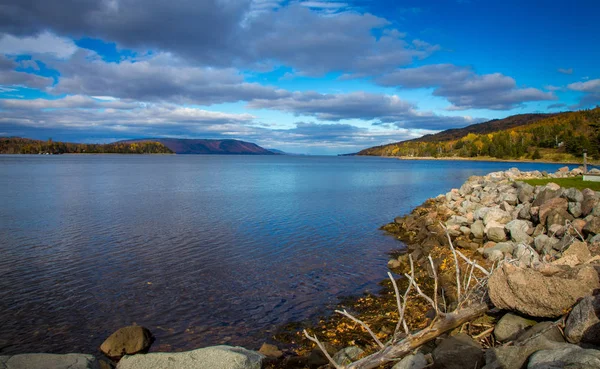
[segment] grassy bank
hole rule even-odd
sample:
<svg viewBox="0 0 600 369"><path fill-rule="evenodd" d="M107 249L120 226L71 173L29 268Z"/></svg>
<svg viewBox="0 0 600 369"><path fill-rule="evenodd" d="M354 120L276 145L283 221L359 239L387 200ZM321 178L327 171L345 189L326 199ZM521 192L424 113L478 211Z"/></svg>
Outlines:
<svg viewBox="0 0 600 369"><path fill-rule="evenodd" d="M583 177L579 176L580 177L562 178L555 178L533 179L523 181L533 186L542 185L542 186L552 182L557 184L562 187L567 188L576 188L580 190L587 188L591 189L595 191L600 191L600 182L583 181Z"/></svg>

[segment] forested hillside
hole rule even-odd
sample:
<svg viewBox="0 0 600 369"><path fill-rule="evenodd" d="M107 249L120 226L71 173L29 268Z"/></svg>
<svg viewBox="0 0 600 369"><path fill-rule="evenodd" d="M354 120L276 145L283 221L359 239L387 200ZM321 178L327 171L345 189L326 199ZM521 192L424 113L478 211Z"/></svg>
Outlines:
<svg viewBox="0 0 600 369"><path fill-rule="evenodd" d="M161 143L149 141L128 143L122 142L107 144L86 144L76 143L58 142L50 140L45 141L14 137L0 137L0 154L42 154L91 153L147 154L172 154L173 152Z"/></svg>
<svg viewBox="0 0 600 369"><path fill-rule="evenodd" d="M513 119L520 116L510 117L501 121L492 121L455 130L450 130L413 140L375 147L363 150L358 155L394 156L403 157L488 157L502 159L541 159L557 161L571 160L581 156L585 148L591 158L600 159L600 107L596 109L562 113L547 116L541 115L528 115L527 119ZM470 132L456 138L456 131ZM506 126L498 123L503 121L508 122ZM518 121L524 124L510 124Z"/></svg>

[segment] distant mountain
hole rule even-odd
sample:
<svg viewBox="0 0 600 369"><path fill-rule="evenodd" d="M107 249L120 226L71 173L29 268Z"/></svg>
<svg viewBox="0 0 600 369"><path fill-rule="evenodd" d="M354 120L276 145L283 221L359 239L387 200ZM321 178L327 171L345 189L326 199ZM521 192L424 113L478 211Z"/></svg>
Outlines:
<svg viewBox="0 0 600 369"><path fill-rule="evenodd" d="M276 154L283 155L287 155L289 154L281 150L269 148L267 150L272 152Z"/></svg>
<svg viewBox="0 0 600 369"><path fill-rule="evenodd" d="M164 138L153 138L147 139L126 140L121 142L143 142L147 141L158 142L165 146L177 154L203 154L226 155L274 155L276 154L253 143L231 139L220 140L206 139L186 139Z"/></svg>
<svg viewBox="0 0 600 369"><path fill-rule="evenodd" d="M124 154L174 154L171 150L164 145L153 140L148 140L141 142L118 142L107 144L90 144L74 143L54 141L50 139L46 141L15 137L0 137L0 154L101 154L111 153Z"/></svg>
<svg viewBox="0 0 600 369"><path fill-rule="evenodd" d="M551 114L523 114L472 125L462 128L452 129L415 139L370 148L360 151L357 155L412 157L458 157L463 158L486 157L505 159L541 159L553 161L571 161L580 158L584 149L591 156L600 157L600 107L595 109Z"/></svg>

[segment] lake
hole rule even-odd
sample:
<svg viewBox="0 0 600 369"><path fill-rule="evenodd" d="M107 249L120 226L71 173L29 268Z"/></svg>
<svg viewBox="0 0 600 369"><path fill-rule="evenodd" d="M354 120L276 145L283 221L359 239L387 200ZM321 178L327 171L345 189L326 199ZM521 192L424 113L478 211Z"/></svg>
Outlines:
<svg viewBox="0 0 600 369"><path fill-rule="evenodd" d="M223 343L257 349L277 326L293 321L311 319L326 312L342 296L377 290L377 283L386 277L387 252L403 245L377 228L408 212L428 198L460 185L469 177L516 166L523 170L555 170L559 165L450 161L406 161L368 157L234 156L180 156L66 155L62 156L0 156L0 353L7 354L30 352L95 352L104 339L117 328L134 323L148 327L157 338L152 351L188 349Z"/></svg>

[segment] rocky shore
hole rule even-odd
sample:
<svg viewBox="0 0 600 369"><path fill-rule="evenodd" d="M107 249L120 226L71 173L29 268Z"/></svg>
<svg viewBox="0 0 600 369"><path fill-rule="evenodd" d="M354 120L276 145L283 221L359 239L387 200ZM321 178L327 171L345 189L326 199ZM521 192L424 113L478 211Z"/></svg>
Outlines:
<svg viewBox="0 0 600 369"><path fill-rule="evenodd" d="M412 212L382 227L405 243L407 247L388 261L388 266L398 277L408 272L412 260L416 266L414 277L421 285L424 293L438 297L443 309L449 311L458 306L455 268L448 263L452 255L450 242L463 254L492 271L488 278L483 279L487 312L416 347L408 355L380 367L399 369L440 368L530 369L555 368L600 368L600 193L587 189L563 188L551 182L543 186L531 186L523 180L542 178L556 179L580 176L581 168L570 170L565 167L556 173L522 172L516 169L470 178L459 188L428 200ZM119 329L100 346L105 359L83 354L54 355L50 354L29 354L0 357L0 369L35 368L110 368L125 369L148 368L329 368L328 358L308 340L302 341L303 348L295 354L284 353L275 346L264 344L258 352L238 347L218 346L177 353L147 353L153 340L150 332L142 327L133 326ZM311 334L320 335L326 349L339 368L379 351L363 328L343 317L333 316L308 330ZM399 315L395 309L396 296L389 280L379 295L366 295L342 305L367 323L381 342L391 342ZM413 334L432 325L437 318L426 302L415 299L407 308L407 319ZM439 277L439 287L428 282L433 276ZM402 290L409 285L404 278L398 278Z"/></svg>

